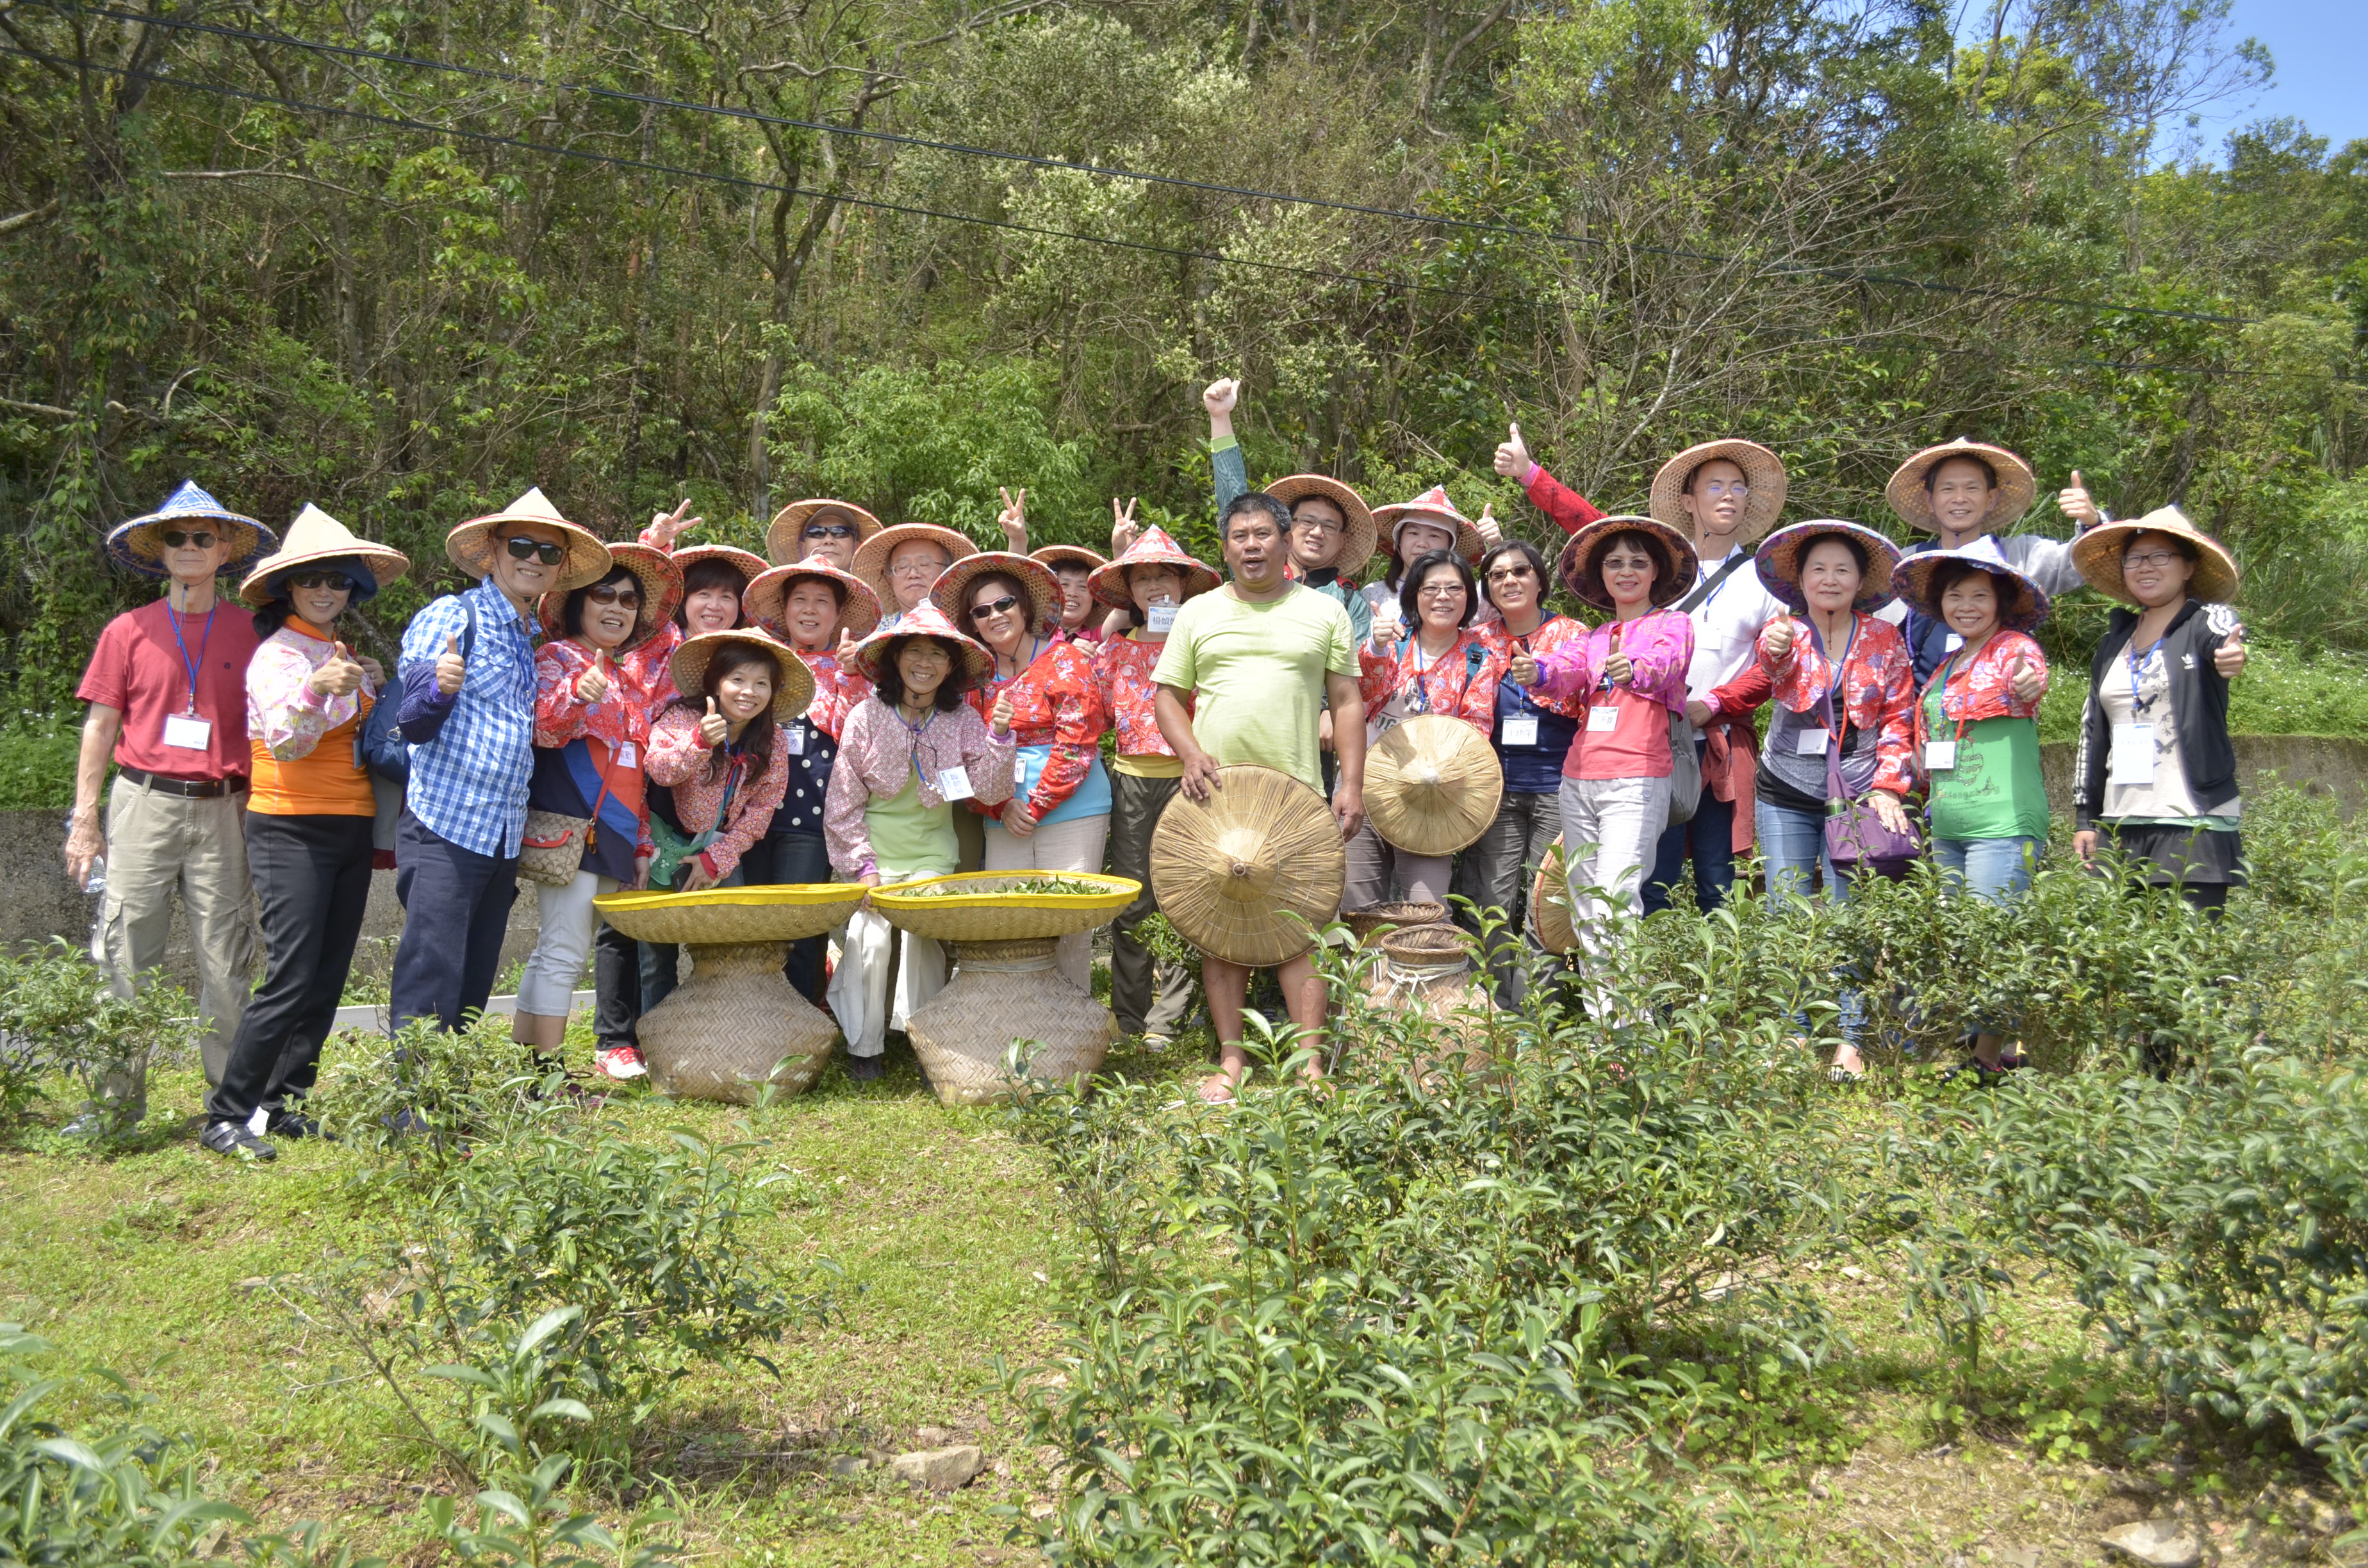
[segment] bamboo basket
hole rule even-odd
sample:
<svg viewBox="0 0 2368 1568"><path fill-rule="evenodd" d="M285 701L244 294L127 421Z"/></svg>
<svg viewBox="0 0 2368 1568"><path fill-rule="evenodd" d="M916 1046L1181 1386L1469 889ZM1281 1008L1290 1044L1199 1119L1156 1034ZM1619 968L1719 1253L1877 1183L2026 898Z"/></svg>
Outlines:
<svg viewBox="0 0 2368 1568"><path fill-rule="evenodd" d="M1490 1062L1491 1040L1486 1017L1490 1005L1474 963L1474 939L1453 926L1425 926L1395 929L1378 937L1383 960L1372 981L1369 997L1377 1006L1427 1021L1429 1049L1418 1051L1417 1065L1435 1070L1449 1051L1460 1053L1466 1072L1478 1072Z"/></svg>
<svg viewBox="0 0 2368 1568"><path fill-rule="evenodd" d="M903 883L873 890L871 903L893 926L926 937L960 943L1001 942L1060 937L1093 929L1110 922L1141 893L1139 881L1099 873L1026 871L964 873ZM1092 883L1108 891L1090 894L1015 894L1002 891L1020 882L1055 874L1064 880ZM932 896L916 894L916 890L955 885L976 891Z"/></svg>
<svg viewBox="0 0 2368 1568"><path fill-rule="evenodd" d="M1340 917L1361 945L1371 945L1378 936L1395 929L1445 924L1449 918L1446 905L1434 902L1385 902L1342 912Z"/></svg>
<svg viewBox="0 0 2368 1568"><path fill-rule="evenodd" d="M1055 969L1056 937L959 943L956 973L944 991L911 1014L906 1027L913 1050L941 1100L948 1105L996 1104L1028 1094L1037 1085L1077 1080L1097 1071L1119 1031L1111 1013L1060 978ZM1025 1077L1012 1074L1007 1061L1013 1040L1028 1041Z"/></svg>
<svg viewBox="0 0 2368 1568"><path fill-rule="evenodd" d="M695 892L620 892L597 897L595 906L603 918L620 932L640 941L702 945L761 942L792 942L829 931L848 918L867 890L860 883L824 883L709 889Z"/></svg>

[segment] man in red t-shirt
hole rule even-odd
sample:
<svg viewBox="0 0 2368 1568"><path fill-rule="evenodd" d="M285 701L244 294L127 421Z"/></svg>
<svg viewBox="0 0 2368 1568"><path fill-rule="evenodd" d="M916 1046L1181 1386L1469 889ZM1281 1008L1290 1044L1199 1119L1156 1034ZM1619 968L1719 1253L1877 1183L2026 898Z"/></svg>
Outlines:
<svg viewBox="0 0 2368 1568"><path fill-rule="evenodd" d="M110 556L131 571L169 580L166 597L115 618L103 631L76 695L88 704L64 859L76 885L86 888L103 863L104 892L93 939L93 958L106 968L117 995L131 996L137 978L164 960L173 893L178 890L188 915L200 983L201 1057L209 1083L218 1085L252 987L256 943L243 830L249 762L245 676L257 642L250 616L240 606L219 604L214 579L222 573L243 571L277 541L256 520L228 512L194 483L185 482L159 511L120 525L107 540ZM96 1131L102 1114L126 1129L144 1118L146 1063L141 1060L107 1077L103 1098L74 1127ZM103 836L97 800L110 758L117 766Z"/></svg>

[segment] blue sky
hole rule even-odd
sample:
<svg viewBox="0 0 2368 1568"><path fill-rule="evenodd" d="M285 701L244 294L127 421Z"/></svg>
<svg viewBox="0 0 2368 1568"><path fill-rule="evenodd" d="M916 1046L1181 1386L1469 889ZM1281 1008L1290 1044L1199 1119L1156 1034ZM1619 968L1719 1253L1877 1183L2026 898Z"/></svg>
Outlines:
<svg viewBox="0 0 2368 1568"><path fill-rule="evenodd" d="M2327 137L2334 149L2355 138L2368 138L2368 0L2235 0L2228 25L2231 38L2256 37L2270 49L2276 66L2274 84L2247 108L2209 118L2201 130L2214 149L2232 128L2255 119L2286 114L2305 120L2313 134Z"/></svg>

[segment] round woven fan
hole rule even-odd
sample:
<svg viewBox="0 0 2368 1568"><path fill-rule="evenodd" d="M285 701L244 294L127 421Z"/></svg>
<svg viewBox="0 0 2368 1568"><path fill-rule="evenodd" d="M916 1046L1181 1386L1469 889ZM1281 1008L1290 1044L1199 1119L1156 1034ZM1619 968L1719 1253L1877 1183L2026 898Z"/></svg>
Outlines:
<svg viewBox="0 0 2368 1568"><path fill-rule="evenodd" d="M1365 803L1375 832L1394 847L1419 856L1448 856L1478 840L1497 816L1503 794L1502 767L1487 738L1473 725L1442 713L1416 716L1388 732L1368 751L1364 782Z"/></svg>
<svg viewBox="0 0 2368 1568"><path fill-rule="evenodd" d="M1220 769L1219 787L1206 802L1194 802L1179 791L1169 800L1154 835L1149 869L1157 906L1179 932L1202 950L1236 964L1261 966L1281 963L1310 949L1310 930L1333 917L1345 885L1346 856L1338 823L1317 792L1283 772L1258 766L1239 765Z"/></svg>

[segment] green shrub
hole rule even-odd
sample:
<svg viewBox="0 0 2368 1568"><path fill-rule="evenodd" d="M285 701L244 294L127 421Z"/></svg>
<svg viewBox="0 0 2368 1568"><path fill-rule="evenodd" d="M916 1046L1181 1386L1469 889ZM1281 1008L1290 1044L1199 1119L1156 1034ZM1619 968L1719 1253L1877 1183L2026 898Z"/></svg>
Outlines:
<svg viewBox="0 0 2368 1568"><path fill-rule="evenodd" d="M186 993L157 971L146 972L132 998L114 996L106 976L85 952L55 937L47 944L0 955L0 1126L16 1121L40 1095L43 1074L67 1073L80 1084L95 1117L97 1139L102 1144L118 1144L131 1135L131 1102L103 1098L102 1085L109 1074L145 1061L168 1060L187 1051L198 1024L197 1013Z"/></svg>
<svg viewBox="0 0 2368 1568"><path fill-rule="evenodd" d="M23 720L0 730L0 811L68 811L73 805L81 735L80 725L63 718L46 722Z"/></svg>

